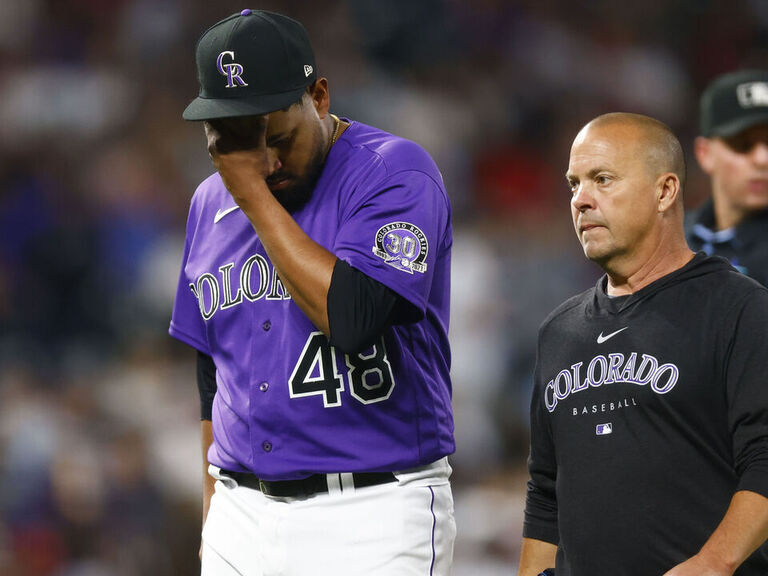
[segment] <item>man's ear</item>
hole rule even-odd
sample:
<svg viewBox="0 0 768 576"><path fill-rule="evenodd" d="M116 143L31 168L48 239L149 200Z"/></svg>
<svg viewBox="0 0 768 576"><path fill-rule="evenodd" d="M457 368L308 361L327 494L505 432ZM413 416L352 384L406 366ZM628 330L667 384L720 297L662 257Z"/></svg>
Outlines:
<svg viewBox="0 0 768 576"><path fill-rule="evenodd" d="M710 139L700 136L694 140L694 153L698 163L701 168L706 174L710 175L712 170L711 143Z"/></svg>
<svg viewBox="0 0 768 576"><path fill-rule="evenodd" d="M676 174L672 173L666 173L660 177L657 185L658 201L658 212L665 212L674 206L682 193L680 180Z"/></svg>
<svg viewBox="0 0 768 576"><path fill-rule="evenodd" d="M324 76L315 81L312 85L308 87L308 91L319 117L324 118L328 113L330 105L330 100L327 80Z"/></svg>

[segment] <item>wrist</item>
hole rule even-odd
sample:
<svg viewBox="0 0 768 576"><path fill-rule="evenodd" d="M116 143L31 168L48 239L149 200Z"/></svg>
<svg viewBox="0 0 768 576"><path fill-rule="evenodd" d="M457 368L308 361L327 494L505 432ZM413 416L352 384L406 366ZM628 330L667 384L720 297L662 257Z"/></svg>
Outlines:
<svg viewBox="0 0 768 576"><path fill-rule="evenodd" d="M242 179L237 182L224 182L231 196L242 210L247 213L250 209L259 206L263 206L265 202L274 199L274 197L265 181L264 177L250 177L246 179Z"/></svg>
<svg viewBox="0 0 768 576"><path fill-rule="evenodd" d="M726 548L719 550L711 546L705 545L697 555L703 560L706 566L710 567L718 573L729 576L733 574L741 562L733 556L733 551Z"/></svg>

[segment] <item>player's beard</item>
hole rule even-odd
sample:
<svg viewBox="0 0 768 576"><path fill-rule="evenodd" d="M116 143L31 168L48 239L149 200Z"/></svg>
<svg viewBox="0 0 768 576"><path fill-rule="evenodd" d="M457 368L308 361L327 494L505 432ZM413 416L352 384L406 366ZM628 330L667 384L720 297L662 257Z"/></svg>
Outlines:
<svg viewBox="0 0 768 576"><path fill-rule="evenodd" d="M277 174L270 176L278 180L284 177L289 177L293 181L290 186L279 190L272 190L273 194L278 201L289 213L293 213L299 210L310 200L323 169L327 151L326 151L322 145L315 147L315 150L307 165L305 172L302 176L298 176L291 174ZM270 179L267 179L268 187Z"/></svg>

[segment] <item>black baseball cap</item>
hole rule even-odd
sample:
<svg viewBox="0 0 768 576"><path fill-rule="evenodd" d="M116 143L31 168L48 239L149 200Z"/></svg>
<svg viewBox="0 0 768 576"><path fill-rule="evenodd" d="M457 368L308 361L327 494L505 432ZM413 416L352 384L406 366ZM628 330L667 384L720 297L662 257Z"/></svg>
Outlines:
<svg viewBox="0 0 768 576"><path fill-rule="evenodd" d="M299 100L307 86L313 83L317 77L314 53L306 31L302 24L281 14L258 10L245 9L217 23L203 33L196 46L196 60L200 90L198 97L183 111L183 119L195 121L219 118L267 114L287 107Z"/></svg>
<svg viewBox="0 0 768 576"><path fill-rule="evenodd" d="M741 70L717 77L703 92L700 102L700 133L706 137L730 137L756 125L768 124L768 71L760 70Z"/></svg>

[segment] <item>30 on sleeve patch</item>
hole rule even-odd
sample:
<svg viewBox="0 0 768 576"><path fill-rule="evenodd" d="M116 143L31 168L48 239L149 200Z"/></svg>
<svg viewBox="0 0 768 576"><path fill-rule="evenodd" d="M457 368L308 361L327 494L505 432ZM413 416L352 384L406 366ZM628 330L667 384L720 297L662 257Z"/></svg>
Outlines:
<svg viewBox="0 0 768 576"><path fill-rule="evenodd" d="M426 259L428 252L428 240L420 228L408 222L393 222L380 227L375 236L375 244L372 248L373 253L390 265L400 270L411 274L415 271L423 274L427 269Z"/></svg>

